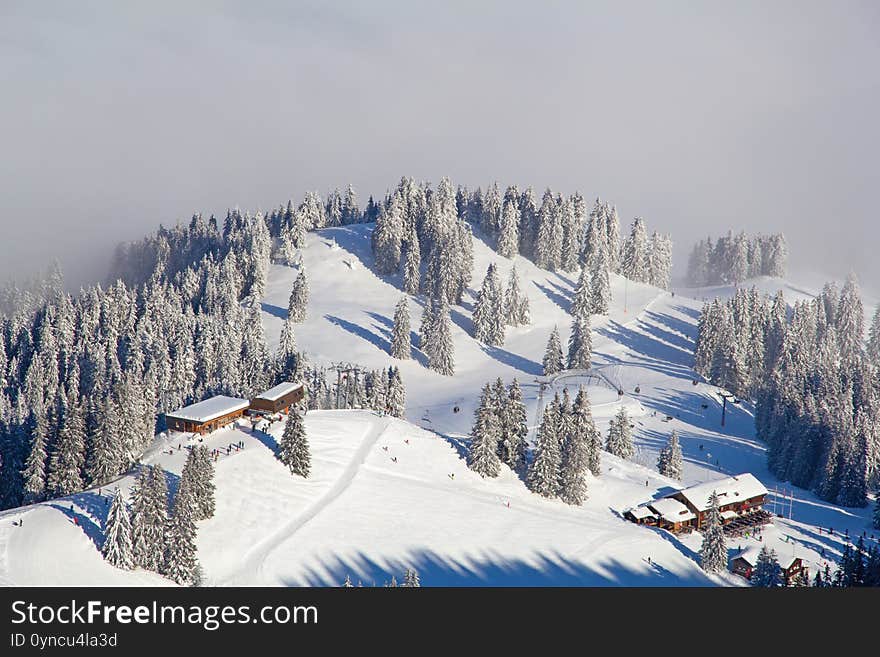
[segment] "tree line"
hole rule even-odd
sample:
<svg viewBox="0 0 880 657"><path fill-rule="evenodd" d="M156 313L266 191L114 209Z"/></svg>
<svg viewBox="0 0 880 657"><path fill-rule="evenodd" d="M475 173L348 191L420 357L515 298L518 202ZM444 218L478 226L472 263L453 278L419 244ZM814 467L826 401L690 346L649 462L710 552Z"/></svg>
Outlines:
<svg viewBox="0 0 880 657"><path fill-rule="evenodd" d="M713 244L711 236L694 244L688 260L687 279L689 285L695 287L729 284L739 284L748 279L763 275L783 278L786 274L787 254L787 245L783 234L745 236L745 232L741 232L736 235L729 231L727 235L721 237Z"/></svg>

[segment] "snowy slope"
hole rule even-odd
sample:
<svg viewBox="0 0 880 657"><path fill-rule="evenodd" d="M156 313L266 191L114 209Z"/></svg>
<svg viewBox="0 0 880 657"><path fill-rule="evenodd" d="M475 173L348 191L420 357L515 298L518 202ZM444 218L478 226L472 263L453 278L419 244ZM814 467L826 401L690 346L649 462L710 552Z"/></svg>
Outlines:
<svg viewBox="0 0 880 657"><path fill-rule="evenodd" d="M534 496L509 469L496 480L483 480L465 468L464 449L480 387L491 378L520 379L532 430L541 409L536 377L549 333L556 324L567 341L573 277L541 271L525 259L516 259L523 289L530 298L533 324L509 331L504 348L485 348L470 337L473 293L453 309L456 375L446 378L427 369L420 354L412 361L393 361L388 355L393 308L401 296L398 279L372 274L368 225L310 233L303 255L311 286L309 318L297 327L297 341L315 363L343 360L371 367L399 364L407 390L407 423L360 411L309 412L306 422L313 453L313 471L309 481L291 476L272 454L283 426L276 423L266 435L244 425L219 431L204 440L212 448L243 441L246 448L221 457L216 464L217 513L199 524L198 548L208 583L218 585L337 585L349 574L356 581L381 583L409 567L418 569L425 585L659 585L744 584L738 577L706 578L695 563L701 535L681 537L624 522L621 512L675 485L654 472L657 453L673 428L678 429L685 459L684 486L750 470L771 490L770 510L787 514L765 530L762 539L736 540L729 548L768 544L780 553L801 555L813 571L842 550L841 532L871 534L868 509L843 509L818 500L811 493L778 483L765 469L764 446L754 437L753 409L746 404L729 407L725 427L720 426L721 404L714 387L696 378L690 366L701 299L732 294L732 287L680 291L675 295L612 276L613 305L609 317L594 317L592 374L572 373L557 378L542 400L563 388L587 384L598 428L604 430L621 403L626 405L636 424L637 454L630 463L603 454L603 477L589 479L589 499L580 509ZM104 564L97 551L109 493L107 489L0 514L0 584L168 584L162 577L145 572L124 573ZM276 345L296 270L274 265L263 306L267 339ZM143 461L162 464L171 474L173 488L186 456L179 437L159 438ZM474 294L490 261L497 263L503 281L513 264L476 239ZM782 287L788 301L809 293L776 278L756 281L768 293ZM412 330L418 330L421 308L411 298ZM118 484L128 488L132 477L123 477Z"/></svg>

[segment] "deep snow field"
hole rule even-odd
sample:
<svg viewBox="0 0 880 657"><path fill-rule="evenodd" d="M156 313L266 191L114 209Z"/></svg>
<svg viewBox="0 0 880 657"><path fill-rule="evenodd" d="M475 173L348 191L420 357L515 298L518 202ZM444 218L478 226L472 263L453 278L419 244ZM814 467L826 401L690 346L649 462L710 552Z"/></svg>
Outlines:
<svg viewBox="0 0 880 657"><path fill-rule="evenodd" d="M207 585L340 585L345 578L379 586L410 567L418 570L423 585L609 585L642 586L746 585L737 575L705 576L696 561L701 535L678 536L623 521L621 512L665 490L748 471L756 475L771 492L768 509L784 515L763 531L763 543L748 539L729 541L731 550L766 543L781 553L802 556L813 573L842 550L841 532L870 535L870 509L844 509L821 501L809 492L776 481L766 470L763 445L755 438L751 405L728 406L726 426L720 427L721 404L715 387L701 381L691 369L693 340L702 299L732 294L731 287L667 292L612 276L612 308L608 317L593 316L593 367L590 375L561 375L543 395L543 402L566 385L572 393L587 384L597 425L603 432L622 403L634 417L637 454L628 463L602 453L603 476L589 478L589 498L581 508L537 497L506 467L498 479L485 481L465 468L464 451L480 389L488 380L517 378L523 388L532 434L540 414L539 391L540 363L550 331L557 324L565 345L571 319L567 312L576 278L542 271L521 257L514 261L531 304L532 325L509 330L503 348L485 347L470 338L472 303L489 262L496 262L504 284L512 264L475 238L475 271L470 296L452 310L456 376L446 378L427 369L422 354L402 363L388 356L394 307L402 294L398 277L377 277L370 268L369 226L355 226L310 233L303 257L311 292L308 320L296 328L297 343L316 364L344 360L371 368L399 364L407 392L407 423L364 411L311 411L305 419L312 452L312 474L308 481L291 475L273 454L284 425L276 423L264 434L245 421L204 438L206 445L221 448L243 440L245 449L221 456L216 463L217 510L214 518L199 523L198 547ZM102 489L0 513L0 585L170 585L162 576L143 571L123 572L104 563L99 552L110 495L115 486L130 487L131 475ZM277 343L296 269L273 265L263 305L265 331L271 347ZM172 490L185 460L187 435L159 436L142 461L162 465L171 475ZM683 483L673 482L655 473L656 457L672 429L678 429L685 461ZM763 278L756 282L765 293L782 289L789 303L812 293L782 280ZM409 299L413 332L419 328L421 305Z"/></svg>

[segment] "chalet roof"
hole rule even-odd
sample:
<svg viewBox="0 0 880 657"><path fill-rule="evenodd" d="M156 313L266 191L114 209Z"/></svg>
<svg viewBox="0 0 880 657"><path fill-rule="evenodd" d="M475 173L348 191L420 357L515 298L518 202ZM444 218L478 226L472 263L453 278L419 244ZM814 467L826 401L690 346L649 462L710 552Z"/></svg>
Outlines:
<svg viewBox="0 0 880 657"><path fill-rule="evenodd" d="M236 411L247 409L250 405L249 400L219 395L168 413L166 417L174 418L199 423L205 423Z"/></svg>
<svg viewBox="0 0 880 657"><path fill-rule="evenodd" d="M674 494L683 496L693 507L702 512L710 508L709 499L713 491L718 495L719 507L768 494L767 488L749 472L735 476L703 483L680 490Z"/></svg>
<svg viewBox="0 0 880 657"><path fill-rule="evenodd" d="M649 508L668 522L684 522L695 518L696 517L684 504L673 498L664 498L648 503Z"/></svg>
<svg viewBox="0 0 880 657"><path fill-rule="evenodd" d="M741 559L747 563L752 567L756 566L761 547L755 546L751 546L741 551L733 559ZM776 557L781 568L785 570L789 569L794 562L801 557L796 554L788 553L786 554L777 554Z"/></svg>
<svg viewBox="0 0 880 657"><path fill-rule="evenodd" d="M294 391L302 387L303 383L296 383L284 382L273 387L257 396L256 399L259 399L273 402Z"/></svg>
<svg viewBox="0 0 880 657"><path fill-rule="evenodd" d="M639 520L650 517L654 517L655 513L646 505L639 505L641 506L633 507L627 511L634 517Z"/></svg>

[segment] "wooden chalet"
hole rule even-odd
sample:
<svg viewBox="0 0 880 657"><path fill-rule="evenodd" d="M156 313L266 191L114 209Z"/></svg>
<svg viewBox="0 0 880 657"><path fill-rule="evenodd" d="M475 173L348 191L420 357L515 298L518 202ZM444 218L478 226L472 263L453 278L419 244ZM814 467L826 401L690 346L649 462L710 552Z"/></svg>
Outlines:
<svg viewBox="0 0 880 657"><path fill-rule="evenodd" d="M752 546L742 551L731 560L730 568L732 572L750 580L757 564L760 547ZM803 564L802 557L791 555L777 555L777 560L780 566L782 579L785 586L790 586L801 571L808 573L808 568Z"/></svg>
<svg viewBox="0 0 880 657"><path fill-rule="evenodd" d="M769 515L761 510L769 491L750 473L744 473L736 476L704 483L680 490L657 500L650 501L624 512L624 518L632 522L660 527L675 532L699 529L705 521L710 507L709 500L713 492L717 495L722 524L731 526L727 529L736 529L738 523L762 523L766 521L762 515Z"/></svg>
<svg viewBox="0 0 880 657"><path fill-rule="evenodd" d="M761 510L769 491L751 473L744 473L739 475L719 480L710 481L677 491L669 496L685 505L696 517L695 528L699 529L705 521L710 508L709 500L713 492L716 494L723 524L729 522L750 513Z"/></svg>
<svg viewBox="0 0 880 657"><path fill-rule="evenodd" d="M166 424L170 430L188 433L206 434L228 425L243 415L250 405L249 400L223 396L213 397L166 414Z"/></svg>
<svg viewBox="0 0 880 657"><path fill-rule="evenodd" d="M275 386L252 399L250 403L250 410L257 414L269 414L288 411L292 405L301 401L304 397L305 393L305 389L303 383L292 383L286 382Z"/></svg>

